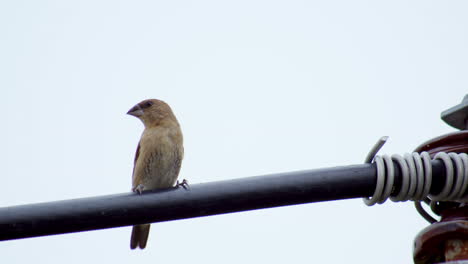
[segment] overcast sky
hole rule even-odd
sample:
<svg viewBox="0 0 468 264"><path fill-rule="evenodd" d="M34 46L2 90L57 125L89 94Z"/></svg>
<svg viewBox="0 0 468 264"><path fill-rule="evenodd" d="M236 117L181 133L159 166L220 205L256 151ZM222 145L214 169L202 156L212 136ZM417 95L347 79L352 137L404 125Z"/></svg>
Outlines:
<svg viewBox="0 0 468 264"><path fill-rule="evenodd" d="M464 1L0 1L0 109L2 116L0 167L3 187L0 193L0 206L4 206L129 192L134 152L143 128L141 122L124 113L142 99L161 98L171 105L181 124L185 137L185 155L180 176L192 184L273 173L362 163L369 149L380 136L387 135L391 138L381 153L406 153L426 140L455 130L440 121L440 112L459 103L468 91L468 3ZM372 207L366 207L360 199L286 207L154 224L146 251L129 251L130 227L0 242L0 256L3 261L13 263L411 263L413 239L427 224L414 210L412 203L387 203Z"/></svg>

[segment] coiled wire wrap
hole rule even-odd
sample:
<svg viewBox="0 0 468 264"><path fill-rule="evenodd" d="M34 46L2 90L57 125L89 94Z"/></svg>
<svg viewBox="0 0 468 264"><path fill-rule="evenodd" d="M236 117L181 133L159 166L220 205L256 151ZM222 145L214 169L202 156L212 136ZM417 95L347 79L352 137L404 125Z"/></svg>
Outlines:
<svg viewBox="0 0 468 264"><path fill-rule="evenodd" d="M468 202L468 195L465 193L468 186L468 155L465 153L450 153L440 152L435 155L434 159L439 159L443 161L446 171L446 177L444 187L439 194L429 194L432 182L432 171L431 158L427 152L417 153L407 153L403 156L396 154L390 156L386 155L380 156L374 156L386 141L389 137L382 137L376 144L369 153L366 159L366 163L376 162L377 168L377 183L374 193L371 198L363 198L365 204L371 206L377 203L382 204L389 198L395 202L412 200L413 201L423 201L430 202L445 201ZM394 188L395 177L394 174L394 163L396 163L401 170L402 181L400 190L398 194L391 195ZM429 222L434 218L430 220L423 215Z"/></svg>

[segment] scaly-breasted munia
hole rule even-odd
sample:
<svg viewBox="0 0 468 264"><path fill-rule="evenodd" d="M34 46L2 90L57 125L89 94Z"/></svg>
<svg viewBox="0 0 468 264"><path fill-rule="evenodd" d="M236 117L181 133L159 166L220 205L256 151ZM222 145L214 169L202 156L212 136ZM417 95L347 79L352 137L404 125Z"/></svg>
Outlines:
<svg viewBox="0 0 468 264"><path fill-rule="evenodd" d="M154 99L148 99L139 103L129 110L127 114L137 117L142 121L145 127L138 145L135 156L132 180L132 191L140 193L145 190L152 190L162 188L168 188L174 186L178 177L183 157L183 136L178 122L169 105L160 100ZM131 237L130 247L134 250L137 246L144 250L146 246L150 228L150 224L141 224L133 227Z"/></svg>

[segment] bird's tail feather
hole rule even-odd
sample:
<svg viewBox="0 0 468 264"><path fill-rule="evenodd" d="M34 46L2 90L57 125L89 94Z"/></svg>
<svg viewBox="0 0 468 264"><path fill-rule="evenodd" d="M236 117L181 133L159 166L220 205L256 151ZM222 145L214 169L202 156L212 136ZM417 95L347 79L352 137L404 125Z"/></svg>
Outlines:
<svg viewBox="0 0 468 264"><path fill-rule="evenodd" d="M133 226L133 227L131 235L131 241L130 245L131 249L134 249L138 247L142 249L144 249L146 246L149 234L150 228L150 224L144 224L142 225Z"/></svg>

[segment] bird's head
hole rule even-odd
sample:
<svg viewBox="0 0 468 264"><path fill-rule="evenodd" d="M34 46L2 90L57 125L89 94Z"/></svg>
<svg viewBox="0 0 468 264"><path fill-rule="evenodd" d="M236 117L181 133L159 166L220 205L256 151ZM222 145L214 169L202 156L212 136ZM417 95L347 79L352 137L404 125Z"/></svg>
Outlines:
<svg viewBox="0 0 468 264"><path fill-rule="evenodd" d="M163 101L156 99L148 99L144 100L133 107L126 113L133 116L134 116L140 119L146 127L157 126L166 121L176 121L175 117L169 105Z"/></svg>

